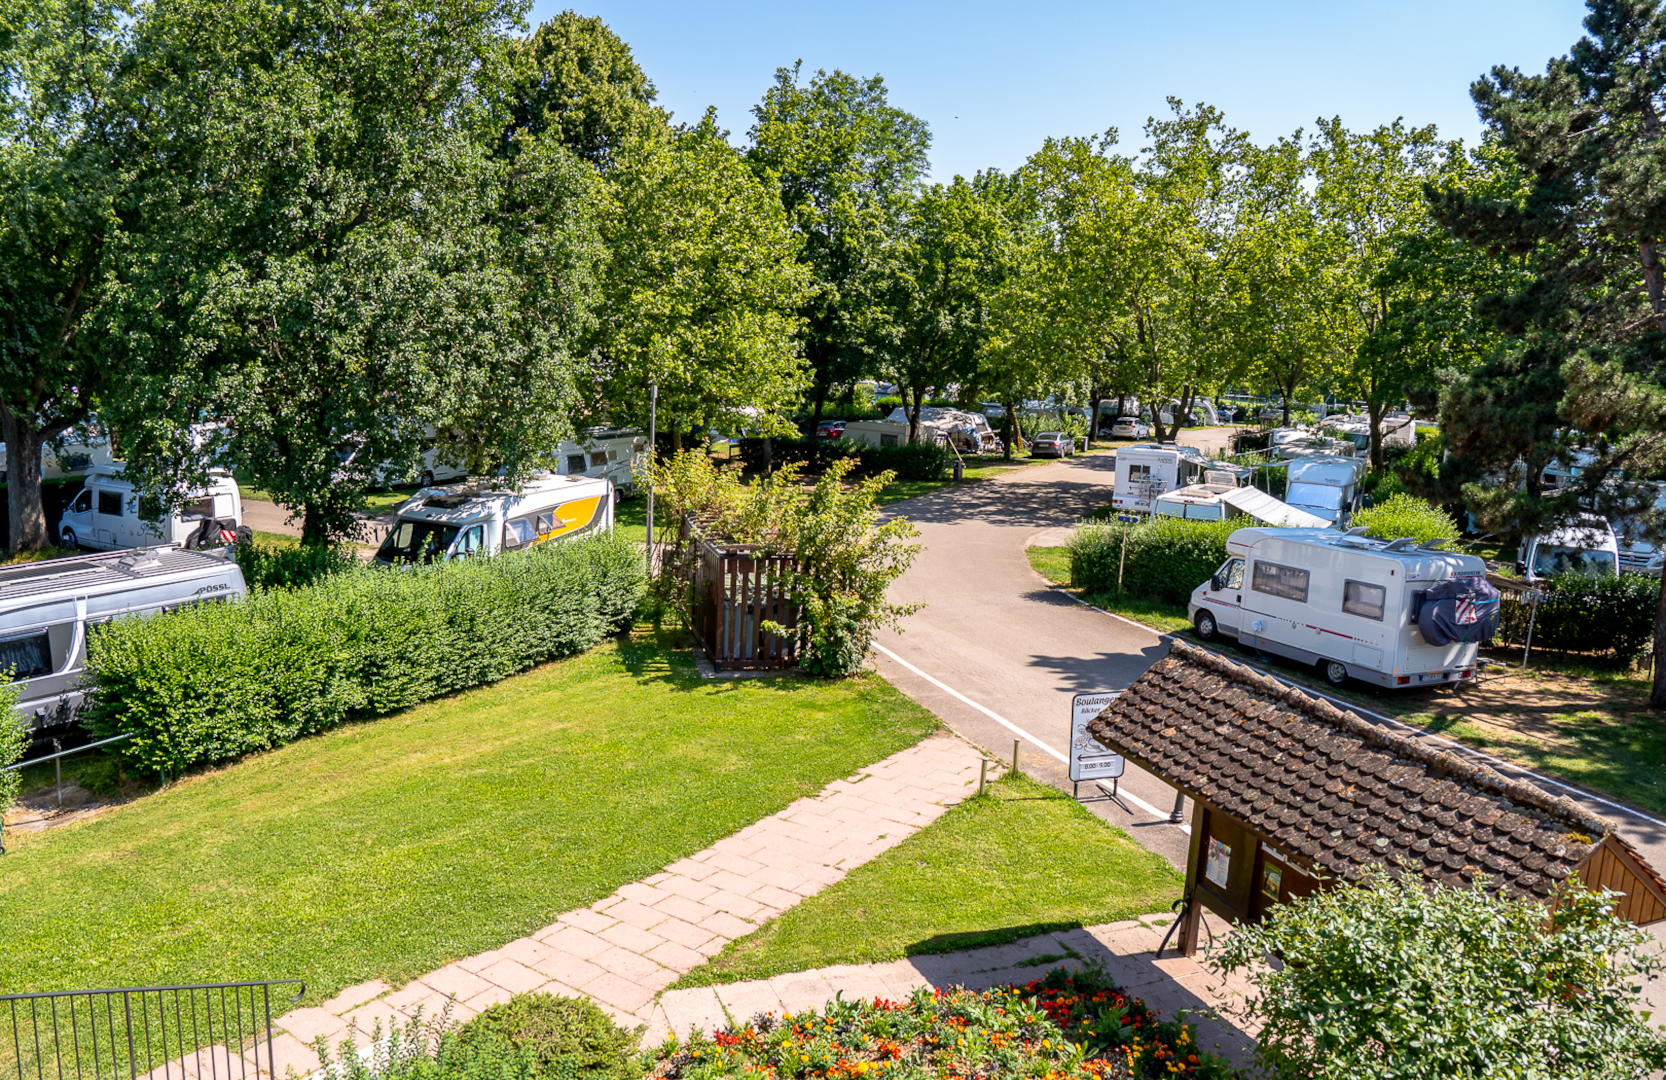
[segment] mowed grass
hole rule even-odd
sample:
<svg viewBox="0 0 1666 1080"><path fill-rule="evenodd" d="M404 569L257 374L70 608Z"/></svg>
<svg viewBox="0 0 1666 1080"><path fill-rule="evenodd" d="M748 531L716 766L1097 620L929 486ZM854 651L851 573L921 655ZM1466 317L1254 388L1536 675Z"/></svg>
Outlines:
<svg viewBox="0 0 1666 1080"><path fill-rule="evenodd" d="M1115 921L1167 909L1180 892L1183 878L1165 860L1093 816L1068 795L1024 777L1010 775L992 785L984 797L970 799L886 853L727 948L706 964L681 978L678 987L754 980L841 963L868 963L1003 943L1050 930Z"/></svg>
<svg viewBox="0 0 1666 1080"><path fill-rule="evenodd" d="M1032 568L1049 582L1068 588L1070 592L1086 602L1107 611L1140 622L1164 633L1183 633L1191 630L1184 606L1108 593L1089 593L1070 587L1071 572L1069 550L1061 546L1030 546L1026 550Z"/></svg>
<svg viewBox="0 0 1666 1080"><path fill-rule="evenodd" d="M379 720L344 728L184 780L99 819L27 837L0 862L0 983L7 992L278 978L305 978L312 1003L356 982L378 977L395 984L521 936L705 846L865 765L916 742L936 725L932 717L875 676L834 683L791 677L705 681L656 642L639 637Z"/></svg>

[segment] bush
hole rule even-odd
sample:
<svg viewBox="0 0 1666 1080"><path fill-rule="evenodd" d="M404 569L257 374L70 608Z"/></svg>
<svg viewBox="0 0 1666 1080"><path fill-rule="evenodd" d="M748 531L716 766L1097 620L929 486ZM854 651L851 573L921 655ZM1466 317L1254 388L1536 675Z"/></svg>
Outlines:
<svg viewBox="0 0 1666 1080"><path fill-rule="evenodd" d="M1366 528L1368 536L1388 540L1409 536L1420 543L1435 539L1455 540L1461 535L1457 524L1447 513L1422 499L1402 491L1391 495L1370 509L1360 511L1355 517L1354 524Z"/></svg>
<svg viewBox="0 0 1666 1080"><path fill-rule="evenodd" d="M235 548L236 559L249 588L295 588L309 585L331 574L358 567L358 561L351 548L340 546L308 545L296 546L244 543Z"/></svg>
<svg viewBox="0 0 1666 1080"><path fill-rule="evenodd" d="M19 695L19 685L10 682L9 671L0 671L0 770L20 761L27 748L29 740L29 731L21 717L15 712L15 704ZM17 795L20 784L20 772L14 771L0 772L0 815L10 808Z"/></svg>
<svg viewBox="0 0 1666 1080"><path fill-rule="evenodd" d="M1111 522L1083 525L1069 543L1072 584L1089 593L1117 593L1120 567L1123 594L1168 603L1185 603L1197 585L1205 581L1227 560L1227 540L1243 523L1230 521L1212 522L1154 516L1138 524Z"/></svg>
<svg viewBox="0 0 1666 1080"><path fill-rule="evenodd" d="M418 1016L402 1026L392 1026L384 1038L380 1019L368 1034L371 1042L361 1052L350 1038L342 1041L334 1055L322 1036L313 1045L319 1056L321 1080L533 1080L538 1075L535 1055L498 1036L462 1042L449 1022L449 1006L441 1016L425 1022Z"/></svg>
<svg viewBox="0 0 1666 1080"><path fill-rule="evenodd" d="M592 1001L538 993L521 995L490 1007L457 1030L457 1040L462 1047L488 1049L501 1041L530 1056L533 1075L551 1080L622 1080L632 1075L630 1057L636 1041L633 1035L623 1030Z"/></svg>
<svg viewBox="0 0 1666 1080"><path fill-rule="evenodd" d="M1655 607L1661 585L1655 580L1638 574L1610 575L1565 574L1540 585L1544 595L1533 624L1533 647L1603 655L1619 665L1630 665L1647 647L1653 638ZM1499 639L1514 643L1525 643L1531 607L1507 596L1502 605Z"/></svg>
<svg viewBox="0 0 1666 1080"><path fill-rule="evenodd" d="M1648 979L1660 961L1638 950L1649 936L1612 912L1612 894L1593 893L1572 879L1562 884L1546 906L1474 888L1434 886L1413 874L1395 881L1379 875L1365 887L1337 886L1275 908L1258 924L1240 925L1219 949L1224 968L1247 968L1260 993L1246 998L1261 1025L1255 1054L1271 1077L1361 1080L1466 1077L1636 1078L1666 1065L1666 1044L1635 1008L1634 978ZM1284 961L1274 969L1264 962L1269 953Z"/></svg>
<svg viewBox="0 0 1666 1080"><path fill-rule="evenodd" d="M120 753L148 771L172 771L273 747L350 720L379 716L457 689L495 681L545 660L587 649L632 616L644 590L641 549L615 535L549 545L524 553L396 570L364 568L341 571L303 588L266 590L237 601L199 605L157 618L116 621L98 629L90 639L88 728L102 737L131 732Z"/></svg>
<svg viewBox="0 0 1666 1080"><path fill-rule="evenodd" d="M775 439L770 448L770 460L776 468L790 464L800 464L813 473L823 473L836 462L853 459L852 477L860 479L892 471L897 479L915 481L936 481L944 478L955 458L951 450L934 444L911 444L892 447L849 443L838 440L807 440ZM741 448L742 461L749 470L760 471L764 464L763 439L743 440Z"/></svg>

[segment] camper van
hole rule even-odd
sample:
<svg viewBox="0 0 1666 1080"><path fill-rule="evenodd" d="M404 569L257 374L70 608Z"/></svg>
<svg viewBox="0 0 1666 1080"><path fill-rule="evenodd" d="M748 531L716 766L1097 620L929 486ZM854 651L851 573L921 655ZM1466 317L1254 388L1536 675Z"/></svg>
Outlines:
<svg viewBox="0 0 1666 1080"><path fill-rule="evenodd" d="M247 592L240 569L227 550L212 552L190 551L170 546L129 552L80 556L0 567L0 673L9 669L14 683L23 683L15 710L35 732L71 724L82 702L81 677L86 661L88 631L115 618L159 613L196 603L222 600Z"/></svg>
<svg viewBox="0 0 1666 1080"><path fill-rule="evenodd" d="M1542 581L1569 572L1610 575L1619 573L1620 555L1617 539L1607 519L1585 513L1572 523L1547 533L1524 538L1518 546L1516 572L1530 581Z"/></svg>
<svg viewBox="0 0 1666 1080"><path fill-rule="evenodd" d="M1430 642L1421 631L1431 590L1474 588L1466 616L1496 619L1497 597L1485 584L1486 567L1480 557L1436 551L1439 541L1415 547L1410 539L1384 541L1327 529L1246 528L1234 532L1228 543L1229 559L1211 579L1193 590L1187 614L1204 641L1225 633L1256 649L1318 666L1329 683L1340 686L1350 677L1392 688L1466 681L1473 678L1480 636L1470 641Z"/></svg>
<svg viewBox="0 0 1666 1080"><path fill-rule="evenodd" d="M184 504L161 518L147 512L146 500L128 479L119 465L95 467L60 519L57 531L62 546L72 549L79 547L104 550L175 544L191 547L214 546L227 541L243 521L239 488L228 472L212 470L208 487L192 492Z"/></svg>
<svg viewBox="0 0 1666 1080"><path fill-rule="evenodd" d="M375 564L424 563L530 549L550 541L611 531L613 524L613 484L607 479L565 475L546 475L528 482L520 492L475 483L423 489L400 507L396 519L374 557Z"/></svg>
<svg viewBox="0 0 1666 1080"><path fill-rule="evenodd" d="M1293 459L1288 469L1285 502L1326 520L1339 529L1347 529L1360 504L1359 486L1365 470L1365 462L1357 459L1326 456L1313 456Z"/></svg>
<svg viewBox="0 0 1666 1080"><path fill-rule="evenodd" d="M1144 513L1152 512L1156 496L1213 479L1205 475L1205 471L1231 471L1204 456L1198 449L1171 444L1141 443L1118 448L1116 455L1112 505L1117 510Z"/></svg>
<svg viewBox="0 0 1666 1080"><path fill-rule="evenodd" d="M590 428L576 440L564 440L556 450L556 470L558 475L607 479L619 495L628 496L635 493L638 474L645 472L647 465L647 439L640 430L633 428Z"/></svg>

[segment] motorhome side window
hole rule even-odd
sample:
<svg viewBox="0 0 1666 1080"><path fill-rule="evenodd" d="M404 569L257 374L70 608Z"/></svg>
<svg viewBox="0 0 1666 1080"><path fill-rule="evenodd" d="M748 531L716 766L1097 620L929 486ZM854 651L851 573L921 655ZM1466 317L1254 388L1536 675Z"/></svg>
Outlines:
<svg viewBox="0 0 1666 1080"><path fill-rule="evenodd" d="M83 489L76 498L72 508L72 512L77 513L83 513L91 510L92 506L92 492Z"/></svg>
<svg viewBox="0 0 1666 1080"><path fill-rule="evenodd" d="M506 521L505 526L503 546L506 550L515 549L530 543L537 534L535 528L534 519L529 516Z"/></svg>
<svg viewBox="0 0 1666 1080"><path fill-rule="evenodd" d="M1384 587L1345 579L1342 608L1345 613L1381 621L1383 619L1386 591Z"/></svg>
<svg viewBox="0 0 1666 1080"><path fill-rule="evenodd" d="M0 674L9 672L8 681L20 681L51 673L53 669L51 664L48 631L43 629L26 634L0 638Z"/></svg>
<svg viewBox="0 0 1666 1080"><path fill-rule="evenodd" d="M1129 481L1144 481L1150 479L1150 466L1147 464L1130 464L1128 471Z"/></svg>
<svg viewBox="0 0 1666 1080"><path fill-rule="evenodd" d="M1231 559L1224 565L1219 573L1223 588L1233 590L1242 588L1244 572L1244 561L1240 559Z"/></svg>
<svg viewBox="0 0 1666 1080"><path fill-rule="evenodd" d="M570 474L583 474L586 470L585 458L583 454L575 454L567 456L567 472Z"/></svg>
<svg viewBox="0 0 1666 1080"><path fill-rule="evenodd" d="M894 434L881 433L880 437L882 446L894 446L898 445L897 436Z"/></svg>
<svg viewBox="0 0 1666 1080"><path fill-rule="evenodd" d="M1305 603L1307 599L1309 576L1309 571L1257 561L1253 570L1252 587L1254 591Z"/></svg>
<svg viewBox="0 0 1666 1080"><path fill-rule="evenodd" d="M116 492L101 491L97 493L98 499L98 514L117 517L122 516L122 497L120 493Z"/></svg>
<svg viewBox="0 0 1666 1080"><path fill-rule="evenodd" d="M590 463L592 467L605 467L608 461L608 456L606 452L590 452Z"/></svg>

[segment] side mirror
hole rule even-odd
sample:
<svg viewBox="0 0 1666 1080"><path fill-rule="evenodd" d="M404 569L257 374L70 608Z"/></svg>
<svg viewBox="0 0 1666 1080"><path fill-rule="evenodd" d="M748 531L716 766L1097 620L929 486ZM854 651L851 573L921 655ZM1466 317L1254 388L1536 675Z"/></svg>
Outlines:
<svg viewBox="0 0 1666 1080"><path fill-rule="evenodd" d="M1526 576L1526 563L1518 560L1515 564L1515 571L1518 576Z"/></svg>
<svg viewBox="0 0 1666 1080"><path fill-rule="evenodd" d="M1220 591L1223 587L1223 581L1219 573L1211 576L1211 587L1213 591Z"/></svg>

